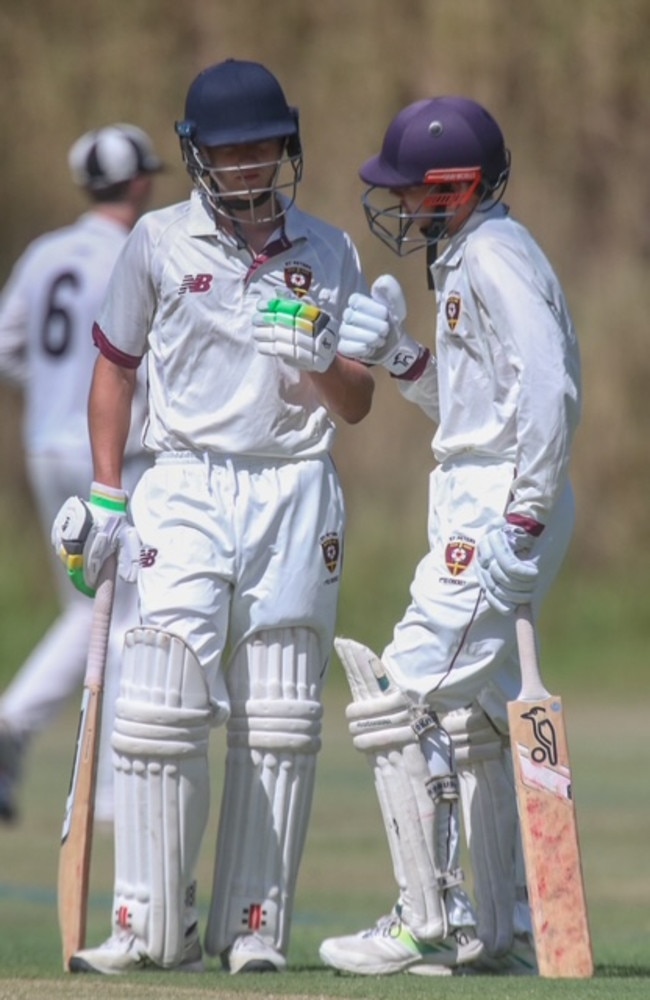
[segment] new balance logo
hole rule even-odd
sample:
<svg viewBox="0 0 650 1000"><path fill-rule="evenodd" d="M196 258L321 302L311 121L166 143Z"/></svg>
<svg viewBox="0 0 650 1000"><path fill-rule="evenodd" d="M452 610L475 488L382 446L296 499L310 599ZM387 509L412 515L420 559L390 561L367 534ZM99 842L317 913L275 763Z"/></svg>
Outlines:
<svg viewBox="0 0 650 1000"><path fill-rule="evenodd" d="M189 274L184 276L183 280L179 288L178 294L181 295L188 292L193 293L200 293L209 291L213 280L213 276L209 274L197 274L195 275Z"/></svg>
<svg viewBox="0 0 650 1000"><path fill-rule="evenodd" d="M149 568L155 565L156 559L158 552L157 548L147 547L141 547L139 561L140 568Z"/></svg>

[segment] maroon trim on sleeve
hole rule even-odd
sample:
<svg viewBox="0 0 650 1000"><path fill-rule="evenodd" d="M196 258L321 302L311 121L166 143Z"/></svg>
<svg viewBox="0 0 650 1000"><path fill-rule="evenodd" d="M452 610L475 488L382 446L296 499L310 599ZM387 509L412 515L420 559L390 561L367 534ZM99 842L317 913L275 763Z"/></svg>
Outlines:
<svg viewBox="0 0 650 1000"><path fill-rule="evenodd" d="M523 528L526 532L532 536L537 537L543 532L545 526L534 518L514 513L506 516L507 523L515 526Z"/></svg>
<svg viewBox="0 0 650 1000"><path fill-rule="evenodd" d="M416 381L423 373L428 363L430 357L430 353L429 349L423 347L413 365L404 373L398 375L391 373L391 377L404 381Z"/></svg>
<svg viewBox="0 0 650 1000"><path fill-rule="evenodd" d="M113 363L121 367L132 369L137 369L141 362L142 358L124 353L112 345L103 332L97 323L94 323L92 333L93 341L103 356Z"/></svg>

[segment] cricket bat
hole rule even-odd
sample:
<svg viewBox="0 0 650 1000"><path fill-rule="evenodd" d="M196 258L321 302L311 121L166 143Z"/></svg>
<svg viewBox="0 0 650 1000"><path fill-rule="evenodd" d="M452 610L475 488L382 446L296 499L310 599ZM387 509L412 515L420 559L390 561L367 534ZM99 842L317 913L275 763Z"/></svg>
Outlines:
<svg viewBox="0 0 650 1000"><path fill-rule="evenodd" d="M111 555L102 569L96 591L74 758L62 829L58 874L58 918L62 943L64 971L69 971L70 957L85 944L98 754L101 726L104 675L113 603L116 572L116 557Z"/></svg>
<svg viewBox="0 0 650 1000"><path fill-rule="evenodd" d="M517 610L516 627L522 682L519 698L507 704L518 807L533 928L540 976L555 978L587 978L593 975L593 958L585 895L565 722L561 697L548 693L542 682L538 661L537 645L531 607L526 604Z"/></svg>

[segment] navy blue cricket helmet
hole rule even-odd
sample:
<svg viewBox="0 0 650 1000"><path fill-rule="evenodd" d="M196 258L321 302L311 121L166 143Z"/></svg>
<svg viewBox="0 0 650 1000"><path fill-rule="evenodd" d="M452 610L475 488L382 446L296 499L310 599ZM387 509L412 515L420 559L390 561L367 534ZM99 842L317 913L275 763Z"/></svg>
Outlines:
<svg viewBox="0 0 650 1000"><path fill-rule="evenodd" d="M277 139L284 140L282 159L278 161L278 174L282 164L290 164L292 176L286 184L276 179L268 189L252 192L241 190L242 199L255 207L282 188L292 188L290 203L295 199L295 189L302 173L302 152L300 140L298 110L288 104L282 88L275 75L260 63L231 58L202 70L190 85L185 102L185 117L175 125L186 167L195 184L202 190L218 213L231 217L228 205L241 208L240 204L225 199L219 188L219 172L212 168L203 151L206 147L237 146Z"/></svg>
<svg viewBox="0 0 650 1000"><path fill-rule="evenodd" d="M190 131L195 142L204 146L222 146L298 135L298 115L296 109L289 107L281 86L275 76L260 63L233 59L203 69L190 85L185 102L185 120L176 127L184 126L183 132Z"/></svg>

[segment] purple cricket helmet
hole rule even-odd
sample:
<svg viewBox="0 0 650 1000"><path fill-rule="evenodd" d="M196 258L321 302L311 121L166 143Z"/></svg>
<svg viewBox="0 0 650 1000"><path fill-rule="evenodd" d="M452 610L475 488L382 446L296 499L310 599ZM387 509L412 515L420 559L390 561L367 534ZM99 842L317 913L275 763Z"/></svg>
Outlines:
<svg viewBox="0 0 650 1000"><path fill-rule="evenodd" d="M363 203L371 230L400 255L445 237L447 225L461 202L451 197L449 185L461 180L473 183L471 191L479 190L480 200L502 197L508 179L510 158L500 127L485 108L469 98L450 96L416 101L399 112L387 128L380 153L365 162L358 173L370 187L364 196ZM400 206L377 208L372 195L379 189L395 190L429 184L431 191L416 218L406 216ZM391 232L382 219L397 223L397 233ZM419 236L406 235L415 220Z"/></svg>
<svg viewBox="0 0 650 1000"><path fill-rule="evenodd" d="M358 173L367 184L385 187L402 187L426 183L426 174L431 170L448 169L463 167L481 167L485 180L490 184L496 183L508 167L509 161L501 129L489 113L475 101L460 97L441 97L417 101L403 109L393 120L387 129L380 154L368 160Z"/></svg>

